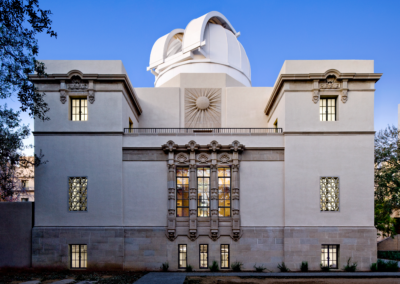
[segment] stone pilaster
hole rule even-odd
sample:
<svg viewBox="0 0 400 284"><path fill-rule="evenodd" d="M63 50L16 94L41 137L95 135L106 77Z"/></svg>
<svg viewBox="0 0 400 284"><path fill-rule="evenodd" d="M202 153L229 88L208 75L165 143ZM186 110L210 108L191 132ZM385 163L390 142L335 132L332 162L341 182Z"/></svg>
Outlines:
<svg viewBox="0 0 400 284"><path fill-rule="evenodd" d="M190 154L189 158L190 162L189 167L190 172L189 177L189 213L190 217L189 224L189 236L188 236L190 240L194 241L198 238L197 227L197 180L196 165L196 161L195 150L197 150L199 145L195 141L191 140L186 146L189 151L190 149Z"/></svg>
<svg viewBox="0 0 400 284"><path fill-rule="evenodd" d="M231 150L233 151L232 156L232 165L231 170L232 168L231 187L231 198L232 220L232 230L231 237L234 241L238 241L241 236L240 221L240 190L239 167L239 151L244 151L244 146L238 142L240 141L234 140L231 146Z"/></svg>

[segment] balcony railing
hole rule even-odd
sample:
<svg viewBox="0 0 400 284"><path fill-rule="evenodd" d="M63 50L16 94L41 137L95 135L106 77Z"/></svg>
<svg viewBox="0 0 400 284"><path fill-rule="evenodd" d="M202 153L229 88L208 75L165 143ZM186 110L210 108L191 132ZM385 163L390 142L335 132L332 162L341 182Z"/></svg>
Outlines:
<svg viewBox="0 0 400 284"><path fill-rule="evenodd" d="M127 134L275 134L283 132L282 128L124 128L124 133Z"/></svg>

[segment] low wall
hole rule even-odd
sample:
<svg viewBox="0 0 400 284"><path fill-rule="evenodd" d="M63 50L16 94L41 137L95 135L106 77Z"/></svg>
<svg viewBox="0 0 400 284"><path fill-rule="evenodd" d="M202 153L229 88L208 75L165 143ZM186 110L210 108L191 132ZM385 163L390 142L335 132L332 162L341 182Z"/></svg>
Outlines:
<svg viewBox="0 0 400 284"><path fill-rule="evenodd" d="M30 202L0 202L0 215L2 219L0 227L0 267L31 267L31 253L32 249L31 241L31 237L33 221L33 209L34 203Z"/></svg>
<svg viewBox="0 0 400 284"><path fill-rule="evenodd" d="M400 251L400 235L397 235L393 238L389 237L379 242L378 243L377 245L378 251Z"/></svg>

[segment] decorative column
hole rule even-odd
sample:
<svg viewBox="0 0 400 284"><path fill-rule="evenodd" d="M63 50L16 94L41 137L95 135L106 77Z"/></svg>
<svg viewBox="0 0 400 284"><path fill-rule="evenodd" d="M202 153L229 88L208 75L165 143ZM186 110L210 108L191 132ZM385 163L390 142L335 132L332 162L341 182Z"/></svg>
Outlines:
<svg viewBox="0 0 400 284"><path fill-rule="evenodd" d="M240 221L240 190L239 167L239 151L244 151L244 146L238 142L240 141L234 140L231 146L231 150L233 151L232 158L232 197L232 230L231 237L234 241L238 241L241 236Z"/></svg>
<svg viewBox="0 0 400 284"><path fill-rule="evenodd" d="M217 161L217 150L219 150L221 146L217 141L213 140L208 146L211 151L211 163L210 167L211 173L211 184L210 197L211 201L210 206L210 211L211 215L210 222L210 232L209 236L214 242L220 237L218 226L219 228L218 219L218 177L217 166L218 168Z"/></svg>
<svg viewBox="0 0 400 284"><path fill-rule="evenodd" d="M168 183L167 181L168 189L168 207L167 226L167 230L166 235L169 240L173 241L177 238L176 231L176 203L175 196L176 188L175 167L174 152L177 146L174 142L170 140L165 144L162 147L164 151L168 152L168 165L167 163L168 171Z"/></svg>
<svg viewBox="0 0 400 284"><path fill-rule="evenodd" d="M188 236L190 240L194 241L198 238L197 227L197 182L196 163L195 150L197 150L199 146L195 141L191 140L187 145L185 145L190 152L190 156L189 157L190 161L189 168L190 172L189 177L189 213L190 217L189 224L189 234Z"/></svg>

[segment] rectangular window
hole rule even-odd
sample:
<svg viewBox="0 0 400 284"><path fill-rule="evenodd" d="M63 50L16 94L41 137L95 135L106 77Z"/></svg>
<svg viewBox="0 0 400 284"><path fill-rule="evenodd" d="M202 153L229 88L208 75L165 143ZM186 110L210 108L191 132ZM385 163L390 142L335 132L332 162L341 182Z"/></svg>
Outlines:
<svg viewBox="0 0 400 284"><path fill-rule="evenodd" d="M21 181L22 187L23 189L27 189L29 184L28 181L29 180L23 180Z"/></svg>
<svg viewBox="0 0 400 284"><path fill-rule="evenodd" d="M230 260L229 253L229 245L227 244L222 244L221 247L221 252L220 250L221 257L220 255L221 263L221 269L229 269L229 258Z"/></svg>
<svg viewBox="0 0 400 284"><path fill-rule="evenodd" d="M222 217L227 217L231 216L231 182L231 169L227 167L223 168L218 168L218 187L219 185L218 194L219 194L218 201L219 216Z"/></svg>
<svg viewBox="0 0 400 284"><path fill-rule="evenodd" d="M210 168L198 168L197 171L197 175L198 197L198 217L209 217L210 215L210 201L209 197L210 185Z"/></svg>
<svg viewBox="0 0 400 284"><path fill-rule="evenodd" d="M322 245L321 250L321 262L322 266L327 267L334 268L334 269L338 268L338 262L337 264L338 259L339 245Z"/></svg>
<svg viewBox="0 0 400 284"><path fill-rule="evenodd" d="M336 121L336 99L334 98L321 98L320 101L320 121Z"/></svg>
<svg viewBox="0 0 400 284"><path fill-rule="evenodd" d="M321 177L320 180L320 211L339 211L339 177Z"/></svg>
<svg viewBox="0 0 400 284"><path fill-rule="evenodd" d="M189 169L184 167L177 167L176 172L176 184L177 188L175 189L177 190L176 195L176 205L177 211L176 216L179 217L185 217L189 216Z"/></svg>
<svg viewBox="0 0 400 284"><path fill-rule="evenodd" d="M187 245L179 245L178 258L179 256L178 263L178 268L186 268L187 264Z"/></svg>
<svg viewBox="0 0 400 284"><path fill-rule="evenodd" d="M71 269L83 269L87 268L87 245L77 244L79 245L70 245L70 265Z"/></svg>
<svg viewBox="0 0 400 284"><path fill-rule="evenodd" d="M87 99L79 98L71 98L71 120L74 121L87 121L88 116L87 109Z"/></svg>
<svg viewBox="0 0 400 284"><path fill-rule="evenodd" d="M200 263L199 267L205 269L209 268L208 267L208 245L200 245L199 249L200 251Z"/></svg>
<svg viewBox="0 0 400 284"><path fill-rule="evenodd" d="M24 202L28 202L30 200L27 198L21 198L21 201Z"/></svg>
<svg viewBox="0 0 400 284"><path fill-rule="evenodd" d="M87 177L70 177L69 180L69 211L87 211L87 189L88 181Z"/></svg>

